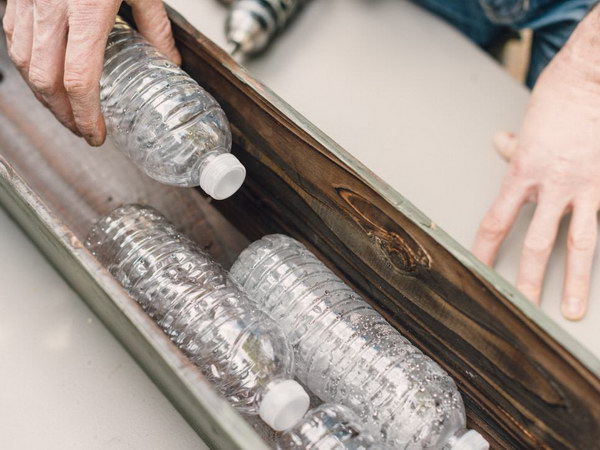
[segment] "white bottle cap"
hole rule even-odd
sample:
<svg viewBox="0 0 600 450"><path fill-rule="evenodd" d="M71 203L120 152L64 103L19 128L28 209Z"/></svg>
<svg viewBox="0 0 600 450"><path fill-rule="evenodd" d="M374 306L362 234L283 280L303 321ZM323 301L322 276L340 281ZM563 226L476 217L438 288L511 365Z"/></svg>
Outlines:
<svg viewBox="0 0 600 450"><path fill-rule="evenodd" d="M217 156L208 163L203 169L200 176L200 186L206 193L216 200L221 200L229 197L237 191L241 186L245 178L246 172L245 168L235 156L229 153L225 153Z"/></svg>
<svg viewBox="0 0 600 450"><path fill-rule="evenodd" d="M304 415L308 409L310 400L308 395L299 383L293 380L286 380L277 383L270 387L262 400L259 409L259 415L263 421L269 425L274 431L284 431L296 425Z"/></svg>
<svg viewBox="0 0 600 450"><path fill-rule="evenodd" d="M485 438L481 434L474 430L469 430L457 439L458 440L451 446L451 450L489 450L489 444Z"/></svg>

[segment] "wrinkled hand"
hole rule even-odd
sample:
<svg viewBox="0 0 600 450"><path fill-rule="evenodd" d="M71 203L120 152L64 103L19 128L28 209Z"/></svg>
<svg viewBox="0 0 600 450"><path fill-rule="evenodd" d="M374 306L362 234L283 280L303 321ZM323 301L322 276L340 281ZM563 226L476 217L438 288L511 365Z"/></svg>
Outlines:
<svg viewBox="0 0 600 450"><path fill-rule="evenodd" d="M519 137L508 134L497 135L496 143L500 150L511 162L499 194L480 226L473 251L485 264L493 264L498 249L514 222L522 205L527 202L536 202L537 206L523 245L517 284L517 288L532 301L539 305L545 269L554 244L561 219L567 213L572 213L568 236L568 252L561 310L565 317L572 320L581 319L586 313L592 264L597 238L597 214L600 203L600 83L584 70L580 70L580 62L565 49L559 53L545 70L534 88Z"/></svg>
<svg viewBox="0 0 600 450"><path fill-rule="evenodd" d="M99 82L101 74L107 37L114 23L121 0L8 0L3 23L10 57L39 100L52 111L61 123L78 135L82 136L92 145L101 145L105 139L106 131L99 100ZM170 25L161 0L129 0L139 31L162 52L176 63L180 63L180 56L175 48Z"/></svg>

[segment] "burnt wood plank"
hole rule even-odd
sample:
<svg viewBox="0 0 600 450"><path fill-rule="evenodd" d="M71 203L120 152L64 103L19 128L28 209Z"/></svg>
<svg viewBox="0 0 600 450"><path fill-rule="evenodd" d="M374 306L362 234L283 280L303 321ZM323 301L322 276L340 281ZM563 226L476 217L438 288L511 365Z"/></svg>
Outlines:
<svg viewBox="0 0 600 450"><path fill-rule="evenodd" d="M170 10L176 40L183 57L185 69L221 103L233 125L235 146L234 152L248 168L248 180L240 194L215 205L252 239L268 232L285 232L308 244L357 289L404 334L445 368L456 380L464 396L471 424L483 432L496 447L515 448L533 447L591 449L600 447L600 382L592 359L585 364L568 350L552 336L558 333L544 322L543 314L535 310L517 293L463 250L424 216L258 82L175 12Z"/></svg>

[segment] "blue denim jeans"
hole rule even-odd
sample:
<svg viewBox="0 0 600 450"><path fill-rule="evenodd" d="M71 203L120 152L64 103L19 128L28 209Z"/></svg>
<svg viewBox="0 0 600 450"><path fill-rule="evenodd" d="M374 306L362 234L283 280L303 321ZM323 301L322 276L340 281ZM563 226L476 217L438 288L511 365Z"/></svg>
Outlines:
<svg viewBox="0 0 600 450"><path fill-rule="evenodd" d="M598 0L413 0L419 4L450 22L481 47L486 48L503 33L510 29L515 30L530 28L534 31L530 64L526 81L528 86L532 87L545 66L563 46L574 29Z"/></svg>

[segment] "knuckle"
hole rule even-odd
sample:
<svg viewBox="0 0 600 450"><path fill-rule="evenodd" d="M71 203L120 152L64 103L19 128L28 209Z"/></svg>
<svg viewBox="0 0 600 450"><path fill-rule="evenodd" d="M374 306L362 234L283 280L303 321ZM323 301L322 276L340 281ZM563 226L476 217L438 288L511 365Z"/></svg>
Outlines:
<svg viewBox="0 0 600 450"><path fill-rule="evenodd" d="M72 97L77 97L85 95L89 93L94 87L94 82L89 77L82 73L77 71L69 70L65 72L63 81L65 89L68 95Z"/></svg>
<svg viewBox="0 0 600 450"><path fill-rule="evenodd" d="M51 96L55 94L58 90L58 84L53 80L46 75L44 71L40 70L36 67L32 66L29 71L29 79L30 83L36 91L40 94L44 96Z"/></svg>
<svg viewBox="0 0 600 450"><path fill-rule="evenodd" d="M59 0L33 0L33 7L35 12L34 19L35 26L38 28L38 32L45 28L53 28L61 22L65 20L67 5L63 2Z"/></svg>
<svg viewBox="0 0 600 450"><path fill-rule="evenodd" d="M584 232L580 233L574 232L569 234L567 242L568 242L568 249L578 251L587 251L592 250L595 246L596 242L596 238L594 234L589 232Z"/></svg>
<svg viewBox="0 0 600 450"><path fill-rule="evenodd" d="M160 39L170 44L172 43L172 33L171 24L169 20L165 18L165 19L160 21L157 25L154 31L159 38Z"/></svg>
<svg viewBox="0 0 600 450"><path fill-rule="evenodd" d="M10 36L11 35L12 35L13 30L12 21L9 20L6 15L5 15L2 21L2 26L5 33Z"/></svg>
<svg viewBox="0 0 600 450"><path fill-rule="evenodd" d="M9 55L14 64L18 69L22 71L27 68L28 62L28 60L21 52L13 50L9 51Z"/></svg>
<svg viewBox="0 0 600 450"><path fill-rule="evenodd" d="M105 16L114 10L115 4L120 4L121 1L112 0L108 1L88 0L70 0L68 3L67 12L69 19L69 24L80 30L85 31L91 24L97 24L107 17ZM93 10L98 14L89 14ZM113 14L113 19L117 15ZM87 35L92 36L92 34Z"/></svg>
<svg viewBox="0 0 600 450"><path fill-rule="evenodd" d="M570 172L570 167L566 164L560 163L552 166L549 170L548 177L548 181L553 184L560 185L564 183L569 180Z"/></svg>
<svg viewBox="0 0 600 450"><path fill-rule="evenodd" d="M513 178L520 178L526 174L526 169L527 165L522 158L518 157L513 157L515 158L511 159L508 171L508 175Z"/></svg>
<svg viewBox="0 0 600 450"><path fill-rule="evenodd" d="M33 0L33 3L34 7L39 8L44 8L55 7L59 5L59 3L55 0Z"/></svg>
<svg viewBox="0 0 600 450"><path fill-rule="evenodd" d="M527 236L524 242L524 251L531 254L538 255L544 255L550 252L552 248L552 241L547 237L536 234L531 234L533 235Z"/></svg>
<svg viewBox="0 0 600 450"><path fill-rule="evenodd" d="M481 224L480 230L482 237L483 237L489 240L497 240L503 237L507 230L506 224L495 215L493 214L488 214L484 219Z"/></svg>

